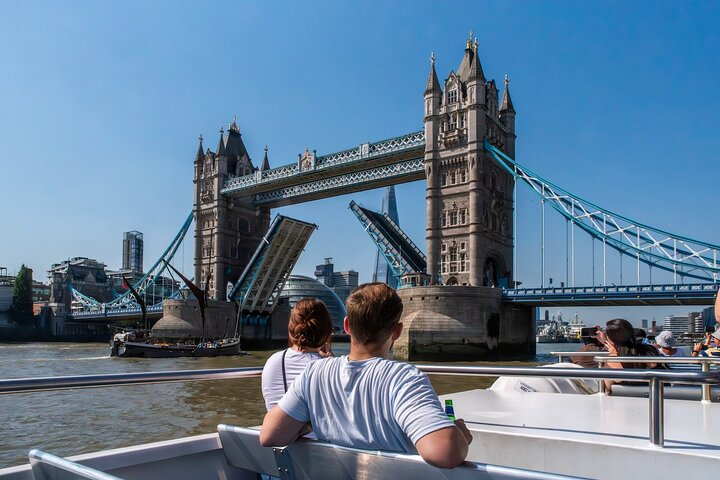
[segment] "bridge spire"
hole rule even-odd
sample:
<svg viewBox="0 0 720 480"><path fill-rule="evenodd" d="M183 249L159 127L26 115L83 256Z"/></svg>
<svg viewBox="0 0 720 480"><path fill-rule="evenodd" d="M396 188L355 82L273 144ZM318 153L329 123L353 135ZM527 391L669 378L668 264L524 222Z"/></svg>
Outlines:
<svg viewBox="0 0 720 480"><path fill-rule="evenodd" d="M514 107L511 98L509 90L509 77L506 73L504 81L505 86L504 88L503 95L501 103L500 112L510 112L515 113Z"/></svg>
<svg viewBox="0 0 720 480"><path fill-rule="evenodd" d="M198 150L196 154L196 158L195 160L196 162L200 162L202 161L204 157L203 144L203 137L201 133L198 139L199 143Z"/></svg>
<svg viewBox="0 0 720 480"><path fill-rule="evenodd" d="M220 137L218 146L216 151L216 155L219 156L223 155L225 152L224 131L225 130L221 127L219 131L220 133Z"/></svg>
<svg viewBox="0 0 720 480"><path fill-rule="evenodd" d="M485 83L485 78L481 63L479 58L478 49L478 41L476 37L473 46L473 54L471 58L470 67L468 77L468 81L477 80Z"/></svg>
<svg viewBox="0 0 720 480"><path fill-rule="evenodd" d="M265 171L270 169L270 167L268 157L268 149L267 145L265 145L264 152L264 157L261 168L261 171Z"/></svg>
<svg viewBox="0 0 720 480"><path fill-rule="evenodd" d="M431 62L431 68L426 87L425 94L426 96L430 93L441 93L441 90L437 75L435 68L435 56L433 51L430 58Z"/></svg>

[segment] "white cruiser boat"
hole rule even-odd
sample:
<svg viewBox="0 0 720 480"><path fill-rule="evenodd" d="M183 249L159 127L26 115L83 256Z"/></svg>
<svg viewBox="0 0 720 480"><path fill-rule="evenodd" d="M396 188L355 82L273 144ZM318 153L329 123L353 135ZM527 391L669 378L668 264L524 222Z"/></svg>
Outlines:
<svg viewBox="0 0 720 480"><path fill-rule="evenodd" d="M702 476L716 472L720 464L720 404L709 401L718 395L709 385L720 383L720 372L705 361L701 370L617 370L583 369L564 364L549 368L420 366L427 373L501 376L488 390L471 390L441 397L453 399L456 415L464 418L474 437L466 463L454 469L438 469L423 462L420 456L340 447L304 438L285 448L266 448L259 445L257 428L220 425L215 433L64 458L36 450L29 451L29 464L0 470L0 480L139 479L221 479L226 480L276 477L286 479L491 479L495 480L580 478L639 479L673 478L686 475ZM257 368L227 369L0 380L0 394L52 389L194 380L213 380L260 375ZM596 393L599 378L649 383L649 387L627 387L644 390L629 397ZM677 386L692 390L700 400L666 399ZM689 357L685 363L702 362Z"/></svg>

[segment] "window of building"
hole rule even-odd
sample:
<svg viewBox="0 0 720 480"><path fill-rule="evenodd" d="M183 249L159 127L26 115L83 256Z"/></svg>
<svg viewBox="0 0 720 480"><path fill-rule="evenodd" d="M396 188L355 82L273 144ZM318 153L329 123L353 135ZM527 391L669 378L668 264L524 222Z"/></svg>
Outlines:
<svg viewBox="0 0 720 480"><path fill-rule="evenodd" d="M460 245L460 250L463 251L466 249L466 242L461 242Z"/></svg>
<svg viewBox="0 0 720 480"><path fill-rule="evenodd" d="M451 185L455 185L457 182L456 172L454 170L451 174L450 179L450 183Z"/></svg>
<svg viewBox="0 0 720 480"><path fill-rule="evenodd" d="M460 173L461 178L461 182L464 183L466 182L467 174L467 170L463 169L462 171L461 169L461 175Z"/></svg>
<svg viewBox="0 0 720 480"><path fill-rule="evenodd" d="M441 251L444 252L447 250L447 245L443 243L441 247Z"/></svg>
<svg viewBox="0 0 720 480"><path fill-rule="evenodd" d="M466 224L466 209L461 209L460 212L460 224L462 225Z"/></svg>
<svg viewBox="0 0 720 480"><path fill-rule="evenodd" d="M441 176L441 186L446 186L447 180L447 174L445 173L444 172Z"/></svg>
<svg viewBox="0 0 720 480"><path fill-rule="evenodd" d="M446 255L442 255L441 258L441 269L442 273L447 273L447 263L446 261L447 257Z"/></svg>
<svg viewBox="0 0 720 480"><path fill-rule="evenodd" d="M463 113L460 118L460 126L461 128L465 128L466 122L466 118L464 113Z"/></svg>
<svg viewBox="0 0 720 480"><path fill-rule="evenodd" d="M450 118L449 128L451 131L456 129L457 127L457 117L454 113Z"/></svg>
<svg viewBox="0 0 720 480"><path fill-rule="evenodd" d="M466 254L464 253L460 253L460 272L465 272L466 270Z"/></svg>
<svg viewBox="0 0 720 480"><path fill-rule="evenodd" d="M447 226L447 217L445 212L442 212L441 215L441 222L443 227Z"/></svg>
<svg viewBox="0 0 720 480"><path fill-rule="evenodd" d="M450 218L449 220L449 224L452 226L453 226L457 224L457 214L458 212L454 210L449 213Z"/></svg>
<svg viewBox="0 0 720 480"><path fill-rule="evenodd" d="M450 257L449 262L449 269L450 273L456 273L458 270L457 256L457 252L453 250L451 250L449 257Z"/></svg>
<svg viewBox="0 0 720 480"><path fill-rule="evenodd" d="M457 102L457 90L455 89L451 90L450 89L448 96L448 102L449 104L453 104Z"/></svg>

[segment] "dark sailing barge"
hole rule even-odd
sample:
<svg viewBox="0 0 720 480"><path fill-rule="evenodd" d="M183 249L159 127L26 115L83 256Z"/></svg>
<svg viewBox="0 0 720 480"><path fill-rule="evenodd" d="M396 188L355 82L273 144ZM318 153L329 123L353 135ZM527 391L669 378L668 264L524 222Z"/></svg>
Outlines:
<svg viewBox="0 0 720 480"><path fill-rule="evenodd" d="M167 266L180 276L197 300L202 323L202 330L196 332L197 338L169 339L153 337L147 321L145 303L132 285L126 280L126 284L141 308L143 317L143 329L127 330L123 329L114 334L110 343L111 349L111 356L124 357L155 358L200 357L208 357L238 355L246 354L240 349L240 338L207 339L205 335L205 313L207 305L207 291L198 287L184 276L171 265L166 262ZM206 284L210 282L208 277Z"/></svg>

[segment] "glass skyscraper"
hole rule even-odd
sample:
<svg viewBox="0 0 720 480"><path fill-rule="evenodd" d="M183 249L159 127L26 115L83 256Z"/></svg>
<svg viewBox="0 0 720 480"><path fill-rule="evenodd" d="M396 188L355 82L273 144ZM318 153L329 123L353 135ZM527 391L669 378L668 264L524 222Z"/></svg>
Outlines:
<svg viewBox="0 0 720 480"><path fill-rule="evenodd" d="M373 275L373 281L379 282L383 282L396 289L398 285L398 279L392 275L392 272L387 262L378 249L376 253L375 269ZM386 187L382 203L382 213L388 214L391 220L399 226L399 221L396 200L396 196L394 186Z"/></svg>
<svg viewBox="0 0 720 480"><path fill-rule="evenodd" d="M143 233L136 231L132 231L123 233L123 253L122 270L131 270L137 272L143 272L143 248L144 250Z"/></svg>

